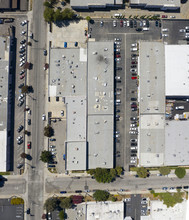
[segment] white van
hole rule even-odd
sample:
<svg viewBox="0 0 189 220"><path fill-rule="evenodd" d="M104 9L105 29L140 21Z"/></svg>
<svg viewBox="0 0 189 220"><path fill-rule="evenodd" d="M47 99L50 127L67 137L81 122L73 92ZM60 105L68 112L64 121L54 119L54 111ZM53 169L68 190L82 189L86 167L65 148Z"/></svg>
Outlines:
<svg viewBox="0 0 189 220"><path fill-rule="evenodd" d="M184 110L184 106L176 106L175 109L178 110Z"/></svg>
<svg viewBox="0 0 189 220"><path fill-rule="evenodd" d="M137 47L133 47L132 49L131 47L131 52L136 52L138 50Z"/></svg>
<svg viewBox="0 0 189 220"><path fill-rule="evenodd" d="M143 27L142 30L144 31L148 31L150 29L147 27Z"/></svg>
<svg viewBox="0 0 189 220"><path fill-rule="evenodd" d="M130 149L133 150L137 150L137 146L131 146Z"/></svg>
<svg viewBox="0 0 189 220"><path fill-rule="evenodd" d="M121 100L120 99L116 99L116 103L121 103Z"/></svg>

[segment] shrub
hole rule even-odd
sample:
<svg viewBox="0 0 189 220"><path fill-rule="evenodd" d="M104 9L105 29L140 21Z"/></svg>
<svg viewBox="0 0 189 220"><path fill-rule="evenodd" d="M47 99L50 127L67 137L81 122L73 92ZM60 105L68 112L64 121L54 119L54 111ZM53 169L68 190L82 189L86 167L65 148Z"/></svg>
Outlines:
<svg viewBox="0 0 189 220"><path fill-rule="evenodd" d="M11 205L17 205L24 204L24 200L21 198L12 198L11 201Z"/></svg>
<svg viewBox="0 0 189 220"><path fill-rule="evenodd" d="M175 175L179 178L181 179L182 178L186 175L186 172L185 168L179 167L175 169Z"/></svg>

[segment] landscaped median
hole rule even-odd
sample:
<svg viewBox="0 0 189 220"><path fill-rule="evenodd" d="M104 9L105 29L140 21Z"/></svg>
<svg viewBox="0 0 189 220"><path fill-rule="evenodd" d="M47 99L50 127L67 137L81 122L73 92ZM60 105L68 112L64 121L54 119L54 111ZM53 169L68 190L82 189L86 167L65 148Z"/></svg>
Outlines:
<svg viewBox="0 0 189 220"><path fill-rule="evenodd" d="M174 174L179 178L184 178L184 177L186 174L186 170L189 169L189 167L174 167L176 166L172 167L165 166L163 167L154 167L150 168L140 167L132 167L131 166L130 171L135 171L137 173L138 177L145 178L149 176L154 173L159 174L165 176L169 175L172 172L170 171L174 171ZM156 172L159 171L158 173Z"/></svg>

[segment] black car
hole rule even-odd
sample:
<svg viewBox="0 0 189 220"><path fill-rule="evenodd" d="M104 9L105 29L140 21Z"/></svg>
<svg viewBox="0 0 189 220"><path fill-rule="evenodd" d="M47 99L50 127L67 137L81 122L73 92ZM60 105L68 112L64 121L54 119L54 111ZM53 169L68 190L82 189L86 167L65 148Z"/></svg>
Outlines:
<svg viewBox="0 0 189 220"><path fill-rule="evenodd" d="M188 189L189 187L189 186L183 186L184 189Z"/></svg>
<svg viewBox="0 0 189 220"><path fill-rule="evenodd" d="M75 190L75 193L82 193L82 190Z"/></svg>
<svg viewBox="0 0 189 220"><path fill-rule="evenodd" d="M149 22L150 21L146 20L146 27L149 27Z"/></svg>
<svg viewBox="0 0 189 220"><path fill-rule="evenodd" d="M161 22L159 22L159 27L161 27Z"/></svg>
<svg viewBox="0 0 189 220"><path fill-rule="evenodd" d="M22 88L24 85L24 83L21 83L18 87L18 88Z"/></svg>
<svg viewBox="0 0 189 220"><path fill-rule="evenodd" d="M45 57L46 55L47 57L47 50L45 50L43 52Z"/></svg>
<svg viewBox="0 0 189 220"><path fill-rule="evenodd" d="M51 138L48 140L52 141L56 141L56 139L55 138Z"/></svg>
<svg viewBox="0 0 189 220"><path fill-rule="evenodd" d="M134 20L134 28L138 27L137 26L137 22L138 21Z"/></svg>
<svg viewBox="0 0 189 220"><path fill-rule="evenodd" d="M136 57L138 55L136 54L131 54L131 57Z"/></svg>
<svg viewBox="0 0 189 220"><path fill-rule="evenodd" d="M23 129L24 127L21 125L20 125L17 130L17 132L19 132L20 133Z"/></svg>
<svg viewBox="0 0 189 220"><path fill-rule="evenodd" d="M136 68L138 66L135 65L131 65L131 68Z"/></svg>
<svg viewBox="0 0 189 220"><path fill-rule="evenodd" d="M137 145L136 141L135 143L131 143L131 146L137 146Z"/></svg>
<svg viewBox="0 0 189 220"><path fill-rule="evenodd" d="M142 28L136 28L136 29L137 32L141 32L142 30Z"/></svg>
<svg viewBox="0 0 189 220"><path fill-rule="evenodd" d="M28 208L26 212L28 214L30 214L30 208Z"/></svg>
<svg viewBox="0 0 189 220"><path fill-rule="evenodd" d="M130 120L132 121L136 121L138 119L135 117L131 117Z"/></svg>
<svg viewBox="0 0 189 220"><path fill-rule="evenodd" d="M178 187L175 188L177 189L182 189L182 186L178 186Z"/></svg>
<svg viewBox="0 0 189 220"><path fill-rule="evenodd" d="M156 20L155 25L157 28L159 24L158 20Z"/></svg>
<svg viewBox="0 0 189 220"><path fill-rule="evenodd" d="M21 44L27 43L26 42L25 38L24 40L20 41L20 45Z"/></svg>
<svg viewBox="0 0 189 220"><path fill-rule="evenodd" d="M130 20L130 27L133 28L133 22L134 21Z"/></svg>
<svg viewBox="0 0 189 220"><path fill-rule="evenodd" d="M122 70L122 67L116 67L116 70Z"/></svg>
<svg viewBox="0 0 189 220"><path fill-rule="evenodd" d="M131 150L131 154L132 153L136 154L137 152L137 150Z"/></svg>
<svg viewBox="0 0 189 220"><path fill-rule="evenodd" d="M137 98L131 98L131 101L137 101Z"/></svg>
<svg viewBox="0 0 189 220"><path fill-rule="evenodd" d="M31 125L31 119L28 119L28 125Z"/></svg>
<svg viewBox="0 0 189 220"><path fill-rule="evenodd" d="M136 157L138 155L134 154L129 155L132 157Z"/></svg>

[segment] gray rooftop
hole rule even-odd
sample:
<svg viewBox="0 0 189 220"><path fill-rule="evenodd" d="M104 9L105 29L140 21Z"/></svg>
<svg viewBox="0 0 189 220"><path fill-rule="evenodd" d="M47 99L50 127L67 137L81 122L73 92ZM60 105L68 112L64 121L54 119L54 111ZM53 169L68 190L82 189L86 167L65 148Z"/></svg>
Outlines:
<svg viewBox="0 0 189 220"><path fill-rule="evenodd" d="M94 169L98 167L107 168L112 168L113 166L113 128L114 124L113 117L112 115L90 115L92 116L88 116L88 140L89 144L88 149L88 153L89 169Z"/></svg>
<svg viewBox="0 0 189 220"><path fill-rule="evenodd" d="M171 121L166 121L165 134L165 165L170 166L180 165L181 166L185 165L189 165L189 138L188 134L189 128L189 120L183 121L179 121L173 120Z"/></svg>
<svg viewBox="0 0 189 220"><path fill-rule="evenodd" d="M165 112L165 61L164 48L164 44L160 42L145 42L141 41L139 45L139 69L140 91L140 114L164 114Z"/></svg>
<svg viewBox="0 0 189 220"><path fill-rule="evenodd" d="M66 111L67 113L67 141L86 141L86 116L87 118L86 111L86 98L84 97L66 97L65 102L67 107Z"/></svg>
<svg viewBox="0 0 189 220"><path fill-rule="evenodd" d="M0 0L0 9L10 9L11 7L11 0Z"/></svg>
<svg viewBox="0 0 189 220"><path fill-rule="evenodd" d="M86 170L86 157L87 159L86 150L86 142L68 142L70 143L66 143L67 151L66 169L69 170Z"/></svg>
<svg viewBox="0 0 189 220"><path fill-rule="evenodd" d="M163 43L159 42L145 42L141 41L139 44L139 86L140 84L139 91L139 117L140 123L139 130L139 164L142 166L159 166L163 165L164 161L165 135L165 99L165 80L164 47Z"/></svg>
<svg viewBox="0 0 189 220"><path fill-rule="evenodd" d="M88 45L88 124L89 160L89 170L97 167L112 168L113 166L113 132L114 122L113 118L114 116L114 85L114 62L113 58L114 48L113 42L89 42Z"/></svg>
<svg viewBox="0 0 189 220"><path fill-rule="evenodd" d="M121 0L71 0L71 7L80 8L87 8L100 7L104 8L108 6L121 5L123 4L123 1Z"/></svg>
<svg viewBox="0 0 189 220"><path fill-rule="evenodd" d="M160 7L164 6L166 9L166 7L169 8L173 8L178 7L179 9L180 5L180 1L178 0L149 0L151 1L147 0L132 0L130 1L131 5L133 4L138 5L142 5L146 7L154 6L158 6Z"/></svg>
<svg viewBox="0 0 189 220"><path fill-rule="evenodd" d="M52 48L50 51L50 63L49 86L49 96L52 97L59 96L57 97L76 96L85 96L86 94L86 74L87 54L86 50L82 48L80 49L77 48L73 49Z"/></svg>
<svg viewBox="0 0 189 220"><path fill-rule="evenodd" d="M7 43L6 38L2 37L0 37L0 171L6 171L6 161L7 155L6 157L7 149L7 120L8 100L8 83L9 65L9 55L8 50L9 52L9 46Z"/></svg>
<svg viewBox="0 0 189 220"><path fill-rule="evenodd" d="M114 55L114 46L113 42L89 42L88 45L88 114L113 114L114 112L114 59L113 61Z"/></svg>

